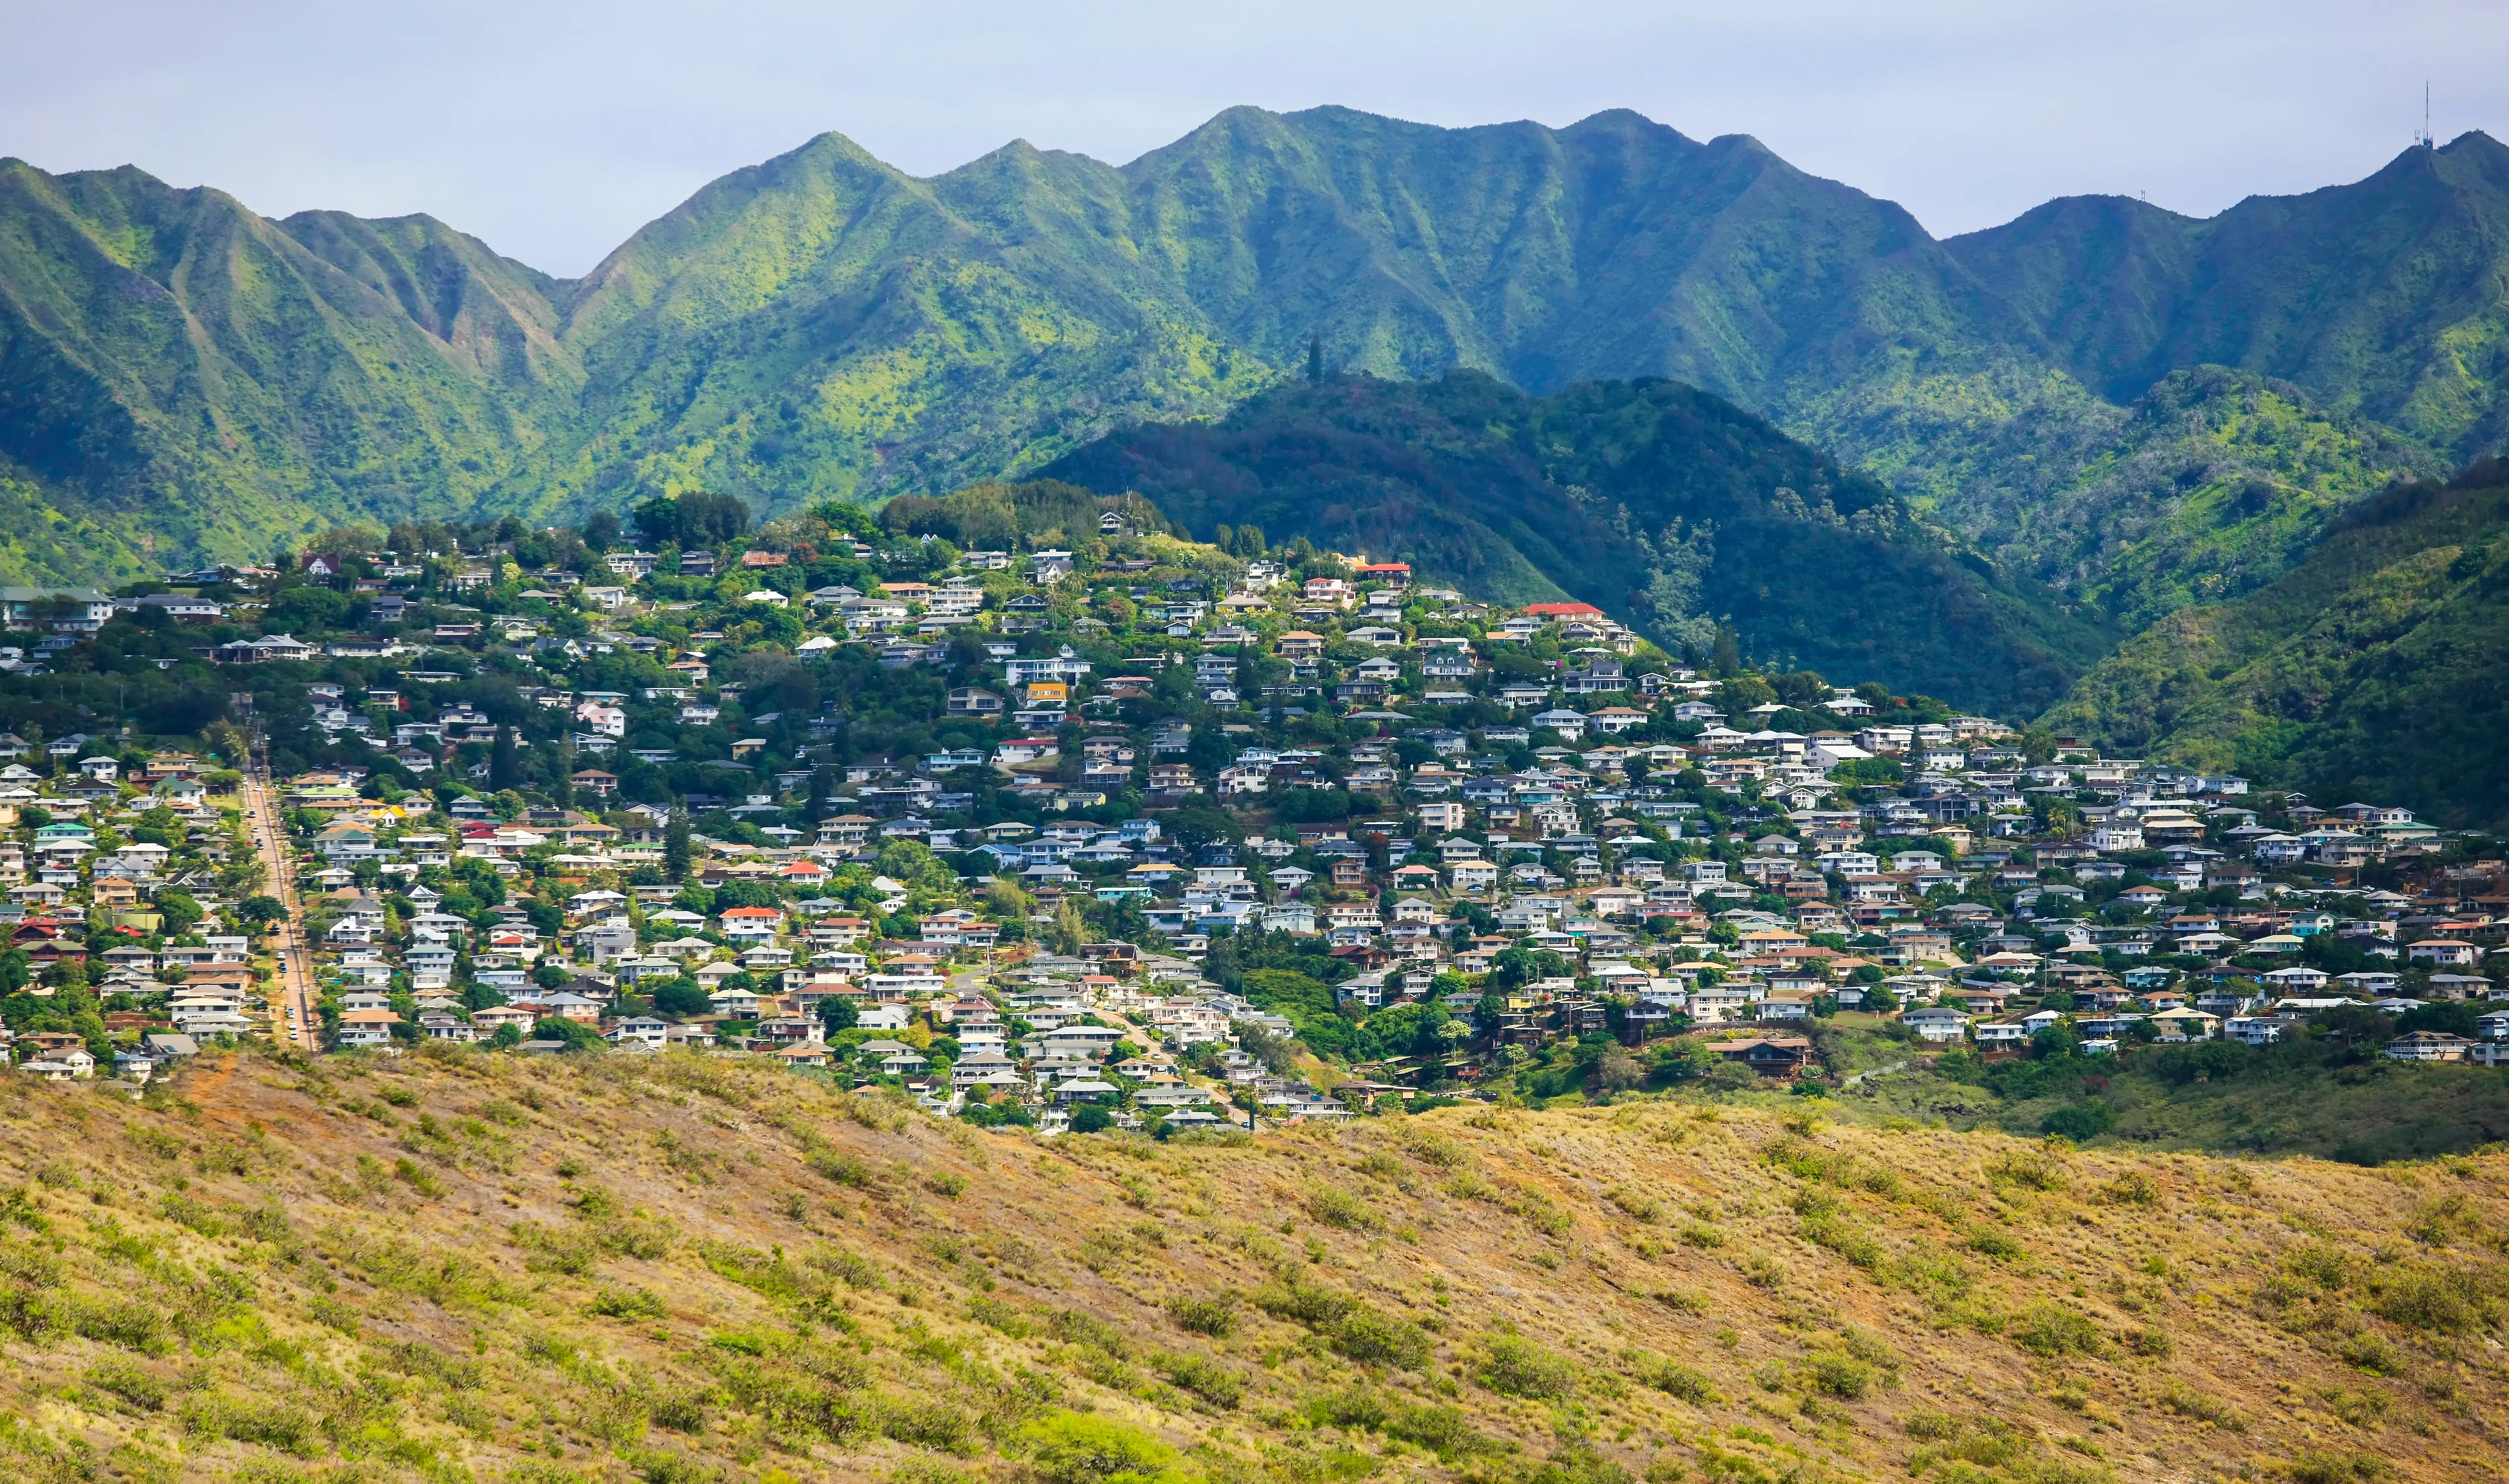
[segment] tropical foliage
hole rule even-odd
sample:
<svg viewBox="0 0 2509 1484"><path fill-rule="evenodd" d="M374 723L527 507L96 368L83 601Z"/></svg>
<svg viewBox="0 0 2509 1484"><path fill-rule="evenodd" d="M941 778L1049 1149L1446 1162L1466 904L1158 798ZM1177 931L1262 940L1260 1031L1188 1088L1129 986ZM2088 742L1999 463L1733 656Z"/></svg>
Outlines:
<svg viewBox="0 0 2509 1484"><path fill-rule="evenodd" d="M2509 823L2509 783L2493 763L2509 699L2497 659L2509 649L2509 547L2498 539L2509 519L2509 482L2497 461L2483 461L2453 481L2404 482L2345 514L2319 550L2277 581L2237 602L2184 610L2123 646L2043 720L2048 726L2096 739L2112 751L2246 772L2263 782L2303 788L2318 798L2368 796L2398 799L2452 825Z"/></svg>
<svg viewBox="0 0 2509 1484"><path fill-rule="evenodd" d="M1797 170L1746 136L1696 141L1624 111L1570 126L1444 130L1327 107L1285 116L1239 108L1121 168L1015 144L931 180L905 175L833 133L712 183L575 281L549 278L426 216L371 221L321 211L268 221L214 189L175 190L133 168L58 175L0 165L0 497L24 487L64 520L13 521L7 575L117 575L206 554L238 560L328 523L615 508L690 488L735 494L767 512L1022 476L1130 422L1218 415L1302 362L1402 378L1479 368L1539 393L1592 379L1667 375L1759 411L1979 536L2013 500L2110 477L2151 440L2120 408L2171 372L2214 362L2286 380L2345 419L2374 418L2412 447L2461 458L2497 439L2503 149L2480 134L2404 157L2367 181L2193 222L2118 201L2058 202L1996 231L1937 243L1899 207Z"/></svg>

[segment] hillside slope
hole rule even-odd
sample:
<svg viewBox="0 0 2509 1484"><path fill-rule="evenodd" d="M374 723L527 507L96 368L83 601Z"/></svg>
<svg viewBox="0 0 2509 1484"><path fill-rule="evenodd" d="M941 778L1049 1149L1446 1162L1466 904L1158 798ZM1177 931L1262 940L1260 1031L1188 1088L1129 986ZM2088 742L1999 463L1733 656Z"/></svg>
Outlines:
<svg viewBox="0 0 2509 1484"><path fill-rule="evenodd" d="M214 190L176 190L131 168L52 176L15 160L0 166L0 452L51 505L102 539L14 548L0 562L131 569L132 547L246 557L306 523L455 510L578 511L663 489L722 488L770 509L1024 474L1128 422L1216 416L1298 363L1315 334L1334 368L1403 378L1479 368L1540 393L1588 380L1671 376L1771 417L1980 538L2007 512L2135 453L2121 404L2172 371L2214 361L2288 381L2340 415L2401 427L2406 443L2459 454L2497 440L2500 146L2480 134L2404 157L2369 180L2191 222L2108 203L2058 203L1996 232L1937 243L1896 205L1802 172L1742 135L1699 141L1622 110L1554 130L1528 122L1450 130L1329 107L1279 115L1241 107L1121 167L1016 143L931 180L909 178L834 133L715 182L637 234L582 281L553 281L426 217L374 223L325 211L267 222Z"/></svg>
<svg viewBox="0 0 2509 1484"><path fill-rule="evenodd" d="M2509 369L2509 147L2477 130L2434 150L2410 149L2365 180L2290 197L2254 197L2208 220L2189 219L2121 198L2071 198L2049 203L2005 225L1947 241L1949 253L2032 323L2060 367L2109 397L2124 401L2173 369L2213 362L2289 381L2335 408L2397 427L2431 449L2464 459L2496 447L2509 426L2502 374Z"/></svg>
<svg viewBox="0 0 2509 1484"><path fill-rule="evenodd" d="M1262 359L1218 340L1193 309L1137 271L1135 244L1060 230L1062 216L1116 210L1114 172L1093 161L1014 145L931 182L911 178L832 133L789 154L719 180L632 238L569 293L564 334L590 373L574 441L520 502L544 505L646 486L729 488L767 505L940 488L1025 469L1126 419L1217 413L1272 376Z"/></svg>
<svg viewBox="0 0 2509 1484"><path fill-rule="evenodd" d="M118 578L156 569L144 551L259 558L274 537L353 519L383 519L474 502L516 468L559 405L564 357L547 339L546 280L430 220L373 223L322 214L274 224L213 189L176 190L131 168L53 176L11 159L0 163L0 458L65 516L105 538L40 564L64 575ZM32 566L39 553L20 545L12 551Z"/></svg>
<svg viewBox="0 0 2509 1484"><path fill-rule="evenodd" d="M2496 663L2509 639L2509 487L2496 461L2486 461L2449 484L2427 481L2399 486L2348 511L2318 550L2278 581L2234 603L2183 610L2130 642L2085 676L2071 696L2044 718L2047 725L2096 738L2114 753L2239 769L2266 783L2305 789L2315 798L2391 797L2453 827L2509 824L2509 786L2496 765L2509 694Z"/></svg>
<svg viewBox="0 0 2509 1484"><path fill-rule="evenodd" d="M1110 436L1047 467L1046 476L1148 497L1181 529L1208 538L1218 525L1256 525L1275 543L1303 536L1325 546L1411 562L1423 575L1514 603L1573 597L1597 603L1677 648L1709 649L1715 622L1731 622L1750 655L1934 692L1961 705L2003 710L2054 698L2102 647L2102 636L2039 596L1997 578L1985 563L1916 519L1896 496L1723 400L1673 382L1593 383L1534 399L1485 375L1458 373L1421 384L1344 376L1267 392L1219 423L1144 427Z"/></svg>
<svg viewBox="0 0 2509 1484"><path fill-rule="evenodd" d="M2500 1157L2397 1170L2068 1153L1994 1136L1827 1129L1672 1103L1539 1114L1456 1112L1193 1148L1074 1136L1044 1145L973 1133L782 1075L679 1055L584 1060L418 1057L393 1067L327 1057L318 1072L243 1056L206 1059L140 1106L73 1087L9 1083L0 1400L13 1477L288 1477L337 1462L374 1478L959 1479L1007 1455L1046 1482L1407 1478L1614 1484L1632 1479L1958 1479L2463 1478L2490 1449L2501 1377Z"/></svg>
<svg viewBox="0 0 2509 1484"><path fill-rule="evenodd" d="M693 481L788 501L805 495L937 489L1035 465L1126 421L1217 414L1300 359L1317 335L1333 366L1403 378L1478 367L1541 390L1598 376L1672 375L1758 406L1781 400L1784 387L1854 380L1887 349L1973 348L2027 337L1899 207L1802 173L1742 136L1701 143L1623 111L1557 131L1527 123L1450 130L1328 107L1284 116L1241 107L1121 168L1019 142L927 182L904 176L836 134L716 183L634 237L573 291L565 333L592 370L582 452L548 468L543 499L566 501L625 482Z"/></svg>
<svg viewBox="0 0 2509 1484"><path fill-rule="evenodd" d="M2328 410L2290 383L2212 365L2168 374L2122 410L2091 414L2056 447L2037 431L2011 429L1961 456L1966 477L1929 511L2011 567L2056 588L2088 612L2130 634L2190 604L2227 601L2272 581L2316 546L2331 519L2403 474L2446 474L2446 465L2392 430Z"/></svg>

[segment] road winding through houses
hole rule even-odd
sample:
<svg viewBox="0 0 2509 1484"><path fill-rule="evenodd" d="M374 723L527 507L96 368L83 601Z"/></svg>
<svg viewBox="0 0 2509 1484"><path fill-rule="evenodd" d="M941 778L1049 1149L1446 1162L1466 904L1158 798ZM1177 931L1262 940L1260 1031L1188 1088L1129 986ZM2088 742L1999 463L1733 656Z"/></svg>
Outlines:
<svg viewBox="0 0 2509 1484"><path fill-rule="evenodd" d="M318 1032L312 988L311 948L302 940L300 911L291 864L274 792L264 766L258 763L245 769L244 796L246 820L271 875L270 893L283 905L286 912L272 928L272 946L278 964L272 1006L274 1041L292 1047L314 1049Z"/></svg>

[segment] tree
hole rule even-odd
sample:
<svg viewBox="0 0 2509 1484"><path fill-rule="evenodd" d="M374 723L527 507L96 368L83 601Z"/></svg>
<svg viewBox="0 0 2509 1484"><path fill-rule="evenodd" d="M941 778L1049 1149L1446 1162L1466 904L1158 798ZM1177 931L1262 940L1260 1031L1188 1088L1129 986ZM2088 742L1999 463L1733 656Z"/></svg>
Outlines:
<svg viewBox="0 0 2509 1484"><path fill-rule="evenodd" d="M1615 1043L1604 1049L1596 1062L1592 1077L1592 1086L1598 1091L1606 1093L1623 1091L1642 1085L1645 1074L1637 1059L1624 1047Z"/></svg>
<svg viewBox="0 0 2509 1484"><path fill-rule="evenodd" d="M855 1028L859 1024L860 1013L858 1004L850 997L831 994L820 1000L817 1013L824 1026L830 1034Z"/></svg>
<svg viewBox="0 0 2509 1484"><path fill-rule="evenodd" d="M327 588L299 586L284 590L270 600L263 621L274 632L302 633L338 628L348 616L350 604L346 597Z"/></svg>
<svg viewBox="0 0 2509 1484"><path fill-rule="evenodd" d="M652 994L653 1007L657 1014L679 1018L707 1015L712 1009L711 1001L702 985L685 975L657 983Z"/></svg>
<svg viewBox="0 0 2509 1484"><path fill-rule="evenodd" d="M658 497L636 505L630 516L649 545L676 542L684 548L716 545L746 533L753 517L747 505L736 497L691 490L676 497Z"/></svg>
<svg viewBox="0 0 2509 1484"><path fill-rule="evenodd" d="M685 805L675 803L667 818L664 834L664 873L669 880L676 883L686 879L692 861L691 828Z"/></svg>
<svg viewBox="0 0 2509 1484"><path fill-rule="evenodd" d="M155 907L164 919L166 935L171 937L187 933L203 919L205 911L195 898L184 892L168 890L159 892L154 900Z"/></svg>
<svg viewBox="0 0 2509 1484"><path fill-rule="evenodd" d="M534 1023L533 1039L563 1041L569 1054L601 1050L604 1044L597 1029L589 1024L561 1017L543 1017Z"/></svg>
<svg viewBox="0 0 2509 1484"><path fill-rule="evenodd" d="M1832 688L1818 672L1806 670L1775 676L1773 685L1778 699L1787 706L1805 710L1823 704L1830 698Z"/></svg>
<svg viewBox="0 0 2509 1484"><path fill-rule="evenodd" d="M587 549L597 554L605 552L618 542L622 533L622 523L617 514L606 510L597 512L587 519L581 529L581 540Z"/></svg>
<svg viewBox="0 0 2509 1484"><path fill-rule="evenodd" d="M1554 951L1517 946L1502 950L1493 960L1490 983L1499 990L1519 988L1539 979L1564 977L1572 974L1572 967L1566 958Z"/></svg>
<svg viewBox="0 0 2509 1484"><path fill-rule="evenodd" d="M1719 1091L1737 1091L1757 1087L1762 1080L1756 1071L1740 1061L1719 1057L1702 1079L1709 1087Z"/></svg>
<svg viewBox="0 0 2509 1484"><path fill-rule="evenodd" d="M920 841L898 838L884 843L875 861L876 871L910 887L943 892L955 890L957 884L956 874Z"/></svg>
<svg viewBox="0 0 2509 1484"><path fill-rule="evenodd" d="M1295 1064L1297 1044L1290 1038L1281 1035L1256 1020L1239 1020L1231 1022L1231 1030L1243 1052L1258 1060L1269 1070L1277 1074L1286 1072Z"/></svg>
<svg viewBox="0 0 2509 1484"><path fill-rule="evenodd" d="M1024 922L1034 908L1033 899L1010 876L993 876L989 883L986 891L987 909L998 919L1005 922Z"/></svg>
<svg viewBox="0 0 2509 1484"><path fill-rule="evenodd" d="M2041 1132L2079 1142L2085 1141L2107 1132L2115 1126L2116 1118L2113 1106L2104 1098L2092 1098L2083 1102L2059 1108L2046 1115L2041 1122Z"/></svg>
<svg viewBox="0 0 2509 1484"><path fill-rule="evenodd" d="M1747 712L1759 706L1770 704L1778 700L1777 690L1765 681L1755 676L1739 675L1725 681L1719 691L1719 704L1731 721L1740 723Z"/></svg>
<svg viewBox="0 0 2509 1484"><path fill-rule="evenodd" d="M1741 667L1738 634L1728 625L1718 624L1715 631L1712 665L1713 673L1722 679L1740 674Z"/></svg>
<svg viewBox="0 0 2509 1484"><path fill-rule="evenodd" d="M501 793L515 788L519 781L514 735L510 724L500 723L494 735L489 762L489 785L492 791Z"/></svg>
<svg viewBox="0 0 2509 1484"><path fill-rule="evenodd" d="M1312 333L1307 358L1307 379L1312 384L1321 384L1325 377L1324 360L1320 333Z"/></svg>
<svg viewBox="0 0 2509 1484"><path fill-rule="evenodd" d="M1091 1133L1100 1132L1115 1126L1115 1119L1105 1108L1093 1103L1084 1103L1077 1107L1072 1114L1070 1126L1072 1132L1079 1133Z"/></svg>
<svg viewBox="0 0 2509 1484"><path fill-rule="evenodd" d="M764 881L735 879L726 881L713 892L712 908L718 911L731 908L776 908L782 899L774 887Z"/></svg>
<svg viewBox="0 0 2509 1484"><path fill-rule="evenodd" d="M1086 943L1086 921L1073 902L1067 900L1058 905L1049 942L1057 953L1077 956Z"/></svg>

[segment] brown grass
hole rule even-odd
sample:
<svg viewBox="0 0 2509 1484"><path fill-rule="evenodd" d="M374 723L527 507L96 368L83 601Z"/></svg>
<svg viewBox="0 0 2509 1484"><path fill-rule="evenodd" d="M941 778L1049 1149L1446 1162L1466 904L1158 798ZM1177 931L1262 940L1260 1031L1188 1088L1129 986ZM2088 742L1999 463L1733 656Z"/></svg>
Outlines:
<svg viewBox="0 0 2509 1484"><path fill-rule="evenodd" d="M1180 1475L1297 1481L1452 1476L1483 1481L1876 1479L1966 1468L2015 1480L2288 1478L2338 1466L2427 1480L2498 1476L2487 1428L2502 1407L2509 1157L2386 1169L2069 1151L1986 1134L1850 1129L1663 1102L1548 1113L1443 1112L1194 1148L1102 1136L1044 1142L981 1133L770 1070L687 1057L522 1061L463 1054L384 1063L206 1057L139 1106L74 1087L0 1082L0 1475L11 1478L949 1479L992 1474L1063 1484L1070 1448L1041 1440L1069 1412L1164 1439Z"/></svg>

